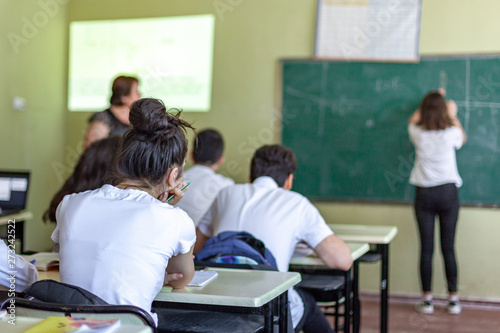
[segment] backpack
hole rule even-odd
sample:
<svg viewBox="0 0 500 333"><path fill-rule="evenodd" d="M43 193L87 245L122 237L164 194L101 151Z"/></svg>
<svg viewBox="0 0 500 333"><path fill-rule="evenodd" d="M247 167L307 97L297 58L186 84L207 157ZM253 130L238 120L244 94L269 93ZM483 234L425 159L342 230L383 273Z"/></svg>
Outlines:
<svg viewBox="0 0 500 333"><path fill-rule="evenodd" d="M254 266L259 265L271 266L277 270L276 260L272 254L265 246L263 242L257 239L248 232L227 231L219 234L207 240L203 247L195 256L195 261L201 261L224 264L245 264Z"/></svg>

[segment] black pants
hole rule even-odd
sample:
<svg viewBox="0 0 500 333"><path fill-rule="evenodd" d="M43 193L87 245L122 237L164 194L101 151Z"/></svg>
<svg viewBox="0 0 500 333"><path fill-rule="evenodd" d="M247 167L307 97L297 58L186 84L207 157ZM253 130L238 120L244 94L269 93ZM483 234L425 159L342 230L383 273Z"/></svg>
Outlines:
<svg viewBox="0 0 500 333"><path fill-rule="evenodd" d="M301 329L306 333L333 333L334 331L328 322L324 314L317 305L315 300L311 294L304 290L299 288L295 288L298 293L302 299L304 306L304 313L302 318L299 323L295 328L295 332L300 332Z"/></svg>
<svg viewBox="0 0 500 333"><path fill-rule="evenodd" d="M447 184L438 186L426 188L416 187L415 208L415 212L419 229L421 244L420 270L422 287L423 292L431 292L432 268L432 261L434 246L434 227L436 215L439 216L441 249L443 256L448 287L449 292L457 292L457 267L454 248L455 233L457 224L459 206L458 195L458 190L455 184Z"/></svg>

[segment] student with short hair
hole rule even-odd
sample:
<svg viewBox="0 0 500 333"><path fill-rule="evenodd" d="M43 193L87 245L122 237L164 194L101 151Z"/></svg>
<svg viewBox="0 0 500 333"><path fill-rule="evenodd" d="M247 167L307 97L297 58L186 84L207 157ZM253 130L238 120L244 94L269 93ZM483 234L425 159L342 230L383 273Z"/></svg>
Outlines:
<svg viewBox="0 0 500 333"><path fill-rule="evenodd" d="M451 100L446 101L444 97L445 90L431 92L425 96L419 109L411 116L408 126L409 137L415 148L416 156L409 182L416 186L416 192L414 206L420 237L420 275L422 291L422 301L415 306L417 311L426 314L434 313L431 284L432 280L432 261L434 246L434 233L435 217L439 216L441 247L444 263L449 295L447 310L449 314L460 314L461 308L457 293L458 281L458 273L454 246L459 207L458 189L463 183L458 171L455 152L466 142L466 134L457 116L457 104Z"/></svg>
<svg viewBox="0 0 500 333"><path fill-rule="evenodd" d="M213 129L206 129L201 131L196 135L191 156L194 162L193 166L185 172L185 176L186 181L191 181L189 189L184 195L183 199L176 205L184 210L192 218L195 225L197 225L214 200L219 191L223 188L234 184L233 180L217 173L216 172L226 160L223 155L224 145L222 135L217 131Z"/></svg>
<svg viewBox="0 0 500 333"><path fill-rule="evenodd" d="M168 196L176 195L170 203L175 205L184 193L179 189L183 184L183 169L188 148L185 133L186 129L192 129L191 125L180 118L180 112L176 114L169 113L161 101L149 98L137 100L131 107L130 120L133 128L126 133L114 163L111 184L107 184L96 190L65 196L56 212L57 226L52 236L53 241L60 244L60 281L84 288L111 304L133 305L146 309L157 322L157 316L151 312L152 301L160 291L165 281L175 288L184 288L194 275L193 248L195 241L195 229L192 221L185 212L166 203ZM183 274L181 279L170 281L170 274Z"/></svg>
<svg viewBox="0 0 500 333"><path fill-rule="evenodd" d="M279 271L286 272L296 245L300 242L306 242L325 263L330 268L348 270L353 262L348 246L333 233L317 210L306 197L291 191L296 164L295 154L290 150L279 145L268 145L262 147L255 152L251 162L251 183L230 186L221 190L198 226L195 253L200 250L209 238L225 231L245 231L262 241L275 257ZM314 332L334 332L311 295L301 289L290 289L289 296L292 320L295 331Z"/></svg>
<svg viewBox="0 0 500 333"><path fill-rule="evenodd" d="M129 120L129 114L132 103L142 97L138 89L139 80L135 77L129 76L119 76L114 79L112 86L112 94L110 98L110 107L104 111L93 114L90 118L86 131L84 141L84 148L86 148L93 142L111 136L121 136L131 128Z"/></svg>

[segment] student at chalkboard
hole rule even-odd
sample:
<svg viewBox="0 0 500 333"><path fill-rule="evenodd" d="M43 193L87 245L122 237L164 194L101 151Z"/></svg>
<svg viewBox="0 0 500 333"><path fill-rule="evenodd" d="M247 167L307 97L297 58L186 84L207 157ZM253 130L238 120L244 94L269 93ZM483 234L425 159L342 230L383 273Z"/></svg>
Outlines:
<svg viewBox="0 0 500 333"><path fill-rule="evenodd" d="M455 151L461 148L466 140L466 134L457 117L457 105L451 100L446 101L444 97L444 90L430 92L424 98L419 109L411 116L408 127L409 137L415 148L416 156L410 179L410 183L416 186L416 193L414 207L420 235L421 246L420 271L423 295L420 303L416 305L416 310L422 313L430 314L434 312L431 287L432 273L432 259L434 247L434 230L435 216L439 216L440 227L441 249L444 260L449 296L447 311L451 314L460 314L461 308L457 291L457 267L454 248L455 234L459 208L458 189L462 184L462 180L458 172Z"/></svg>
<svg viewBox="0 0 500 333"><path fill-rule="evenodd" d="M107 109L101 112L96 113L90 117L84 140L84 148L86 148L93 142L111 136L121 136L131 128L129 120L130 108L131 104L142 97L138 89L139 80L135 77L127 76L119 76L113 80L112 89L112 95L110 99L111 106Z"/></svg>

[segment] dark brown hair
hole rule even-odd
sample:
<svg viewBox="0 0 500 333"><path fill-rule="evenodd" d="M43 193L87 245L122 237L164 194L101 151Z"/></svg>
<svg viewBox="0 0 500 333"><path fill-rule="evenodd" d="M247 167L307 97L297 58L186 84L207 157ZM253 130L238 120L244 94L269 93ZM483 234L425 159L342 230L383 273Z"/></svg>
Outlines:
<svg viewBox="0 0 500 333"><path fill-rule="evenodd" d="M449 115L447 105L445 100L443 96L438 91L433 91L426 95L423 100L420 107L420 119L417 123L417 125L421 126L427 130L438 130L445 129L452 125L452 121Z"/></svg>
<svg viewBox="0 0 500 333"><path fill-rule="evenodd" d="M195 163L205 165L212 165L218 162L222 155L224 147L224 144L222 136L219 132L213 129L206 129L197 133L193 147L193 158Z"/></svg>
<svg viewBox="0 0 500 333"><path fill-rule="evenodd" d="M263 176L268 176L274 179L280 188L284 185L286 180L289 175L294 173L297 167L296 159L293 151L280 145L265 145L258 149L253 156L251 163L251 174L250 178L252 182L257 178Z"/></svg>
<svg viewBox="0 0 500 333"><path fill-rule="evenodd" d="M110 104L116 106L120 106L124 105L122 101L122 97L127 96L131 93L131 90L134 83L140 83L136 77L126 76L119 76L113 81L112 88L112 95L110 98Z"/></svg>
<svg viewBox="0 0 500 333"><path fill-rule="evenodd" d="M88 190L93 190L99 188L106 183L107 177L113 161L115 154L118 150L121 143L121 137L114 136L93 142L82 154L71 176L66 181L60 190L56 193L52 199L48 209L43 213L43 220L46 222L51 221L56 223L56 213L57 207L65 195L82 192Z"/></svg>
<svg viewBox="0 0 500 333"><path fill-rule="evenodd" d="M132 104L129 118L133 129L125 133L121 147L114 164L112 185L117 185L125 179L138 180L150 187L155 187L163 184L163 181L171 168L176 166L180 168L179 176L182 175L182 170L187 153L187 141L185 135L187 128L195 130L189 123L181 119L179 110L174 114L167 111L163 103L159 100L151 98L142 98Z"/></svg>

